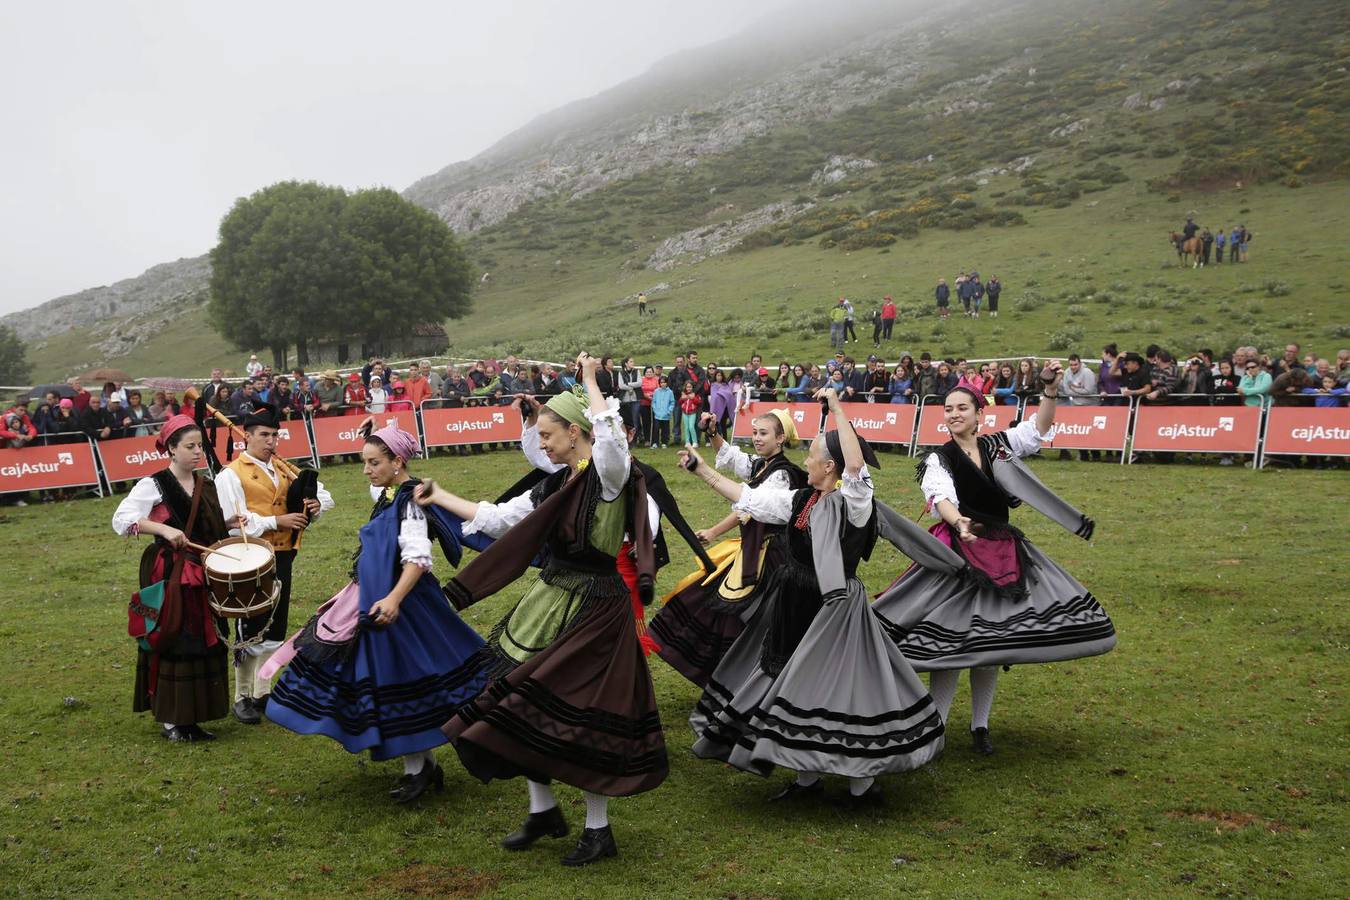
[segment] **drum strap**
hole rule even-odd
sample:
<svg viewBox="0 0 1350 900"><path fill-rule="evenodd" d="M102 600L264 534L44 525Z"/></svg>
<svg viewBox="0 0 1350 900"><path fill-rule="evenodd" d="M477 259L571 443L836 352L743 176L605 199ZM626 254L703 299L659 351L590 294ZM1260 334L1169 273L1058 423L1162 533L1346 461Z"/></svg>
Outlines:
<svg viewBox="0 0 1350 900"><path fill-rule="evenodd" d="M170 548L172 566L166 577L165 594L160 616L159 627L161 634L161 642L171 640L181 632L184 615L181 592L181 576L186 557L186 551L175 551ZM192 535L204 488L202 476L196 475L192 501L187 521L184 528L184 535Z"/></svg>

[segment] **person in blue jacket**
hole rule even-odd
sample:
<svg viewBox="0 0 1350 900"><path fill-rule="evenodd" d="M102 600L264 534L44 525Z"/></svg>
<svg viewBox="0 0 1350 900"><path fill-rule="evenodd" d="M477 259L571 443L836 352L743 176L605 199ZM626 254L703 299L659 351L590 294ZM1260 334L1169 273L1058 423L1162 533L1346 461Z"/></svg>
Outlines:
<svg viewBox="0 0 1350 900"><path fill-rule="evenodd" d="M670 427L675 407L675 398L667 377L663 375L658 378L658 388L653 393L651 407L653 426L651 437L651 449L666 448L670 440Z"/></svg>

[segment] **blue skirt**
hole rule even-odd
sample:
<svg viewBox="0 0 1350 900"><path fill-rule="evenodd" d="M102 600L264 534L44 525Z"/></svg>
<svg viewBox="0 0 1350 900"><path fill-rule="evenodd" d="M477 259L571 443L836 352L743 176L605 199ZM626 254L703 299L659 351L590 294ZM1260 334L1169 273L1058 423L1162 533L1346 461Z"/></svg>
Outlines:
<svg viewBox="0 0 1350 900"><path fill-rule="evenodd" d="M479 694L486 684L477 652L484 644L483 639L454 612L433 576L424 574L401 604L397 621L384 629L359 625L351 644L334 653L331 645L318 654L302 646L274 689L266 710L266 718L296 733L328 735L353 754L367 749L376 761L431 749L447 741L440 727L455 714L459 707Z"/></svg>

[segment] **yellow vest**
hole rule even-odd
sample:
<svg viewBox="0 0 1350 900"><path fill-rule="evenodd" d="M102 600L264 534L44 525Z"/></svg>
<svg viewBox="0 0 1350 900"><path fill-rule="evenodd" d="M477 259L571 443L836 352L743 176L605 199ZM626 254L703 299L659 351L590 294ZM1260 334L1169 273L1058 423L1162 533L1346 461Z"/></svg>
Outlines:
<svg viewBox="0 0 1350 900"><path fill-rule="evenodd" d="M237 475L242 485L246 506L249 511L260 516L280 516L287 513L286 500L291 480L287 474L273 465L278 478L275 488L266 471L249 456L241 454L227 466ZM264 531L262 539L270 543L274 551L299 549L303 533L299 533L292 547L292 535L296 533L288 529Z"/></svg>

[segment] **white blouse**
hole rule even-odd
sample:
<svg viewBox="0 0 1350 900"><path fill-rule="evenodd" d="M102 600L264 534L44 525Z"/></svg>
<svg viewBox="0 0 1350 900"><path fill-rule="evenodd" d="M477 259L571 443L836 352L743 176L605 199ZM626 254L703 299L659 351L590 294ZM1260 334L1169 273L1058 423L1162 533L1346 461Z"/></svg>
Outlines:
<svg viewBox="0 0 1350 900"><path fill-rule="evenodd" d="M416 503L411 501L406 504L403 519L400 525L398 541L400 549L400 560L402 564L414 564L425 570L431 570L433 566L432 547L424 512ZM378 500L385 489L371 485L369 488L372 501Z"/></svg>
<svg viewBox="0 0 1350 900"><path fill-rule="evenodd" d="M595 415L588 409L585 413L593 428L592 433L593 446L590 464L595 467L600 479L603 500L612 501L618 497L629 477L631 460L625 434L620 423L617 398L607 398L607 410ZM495 538L500 537L526 517L534 508L531 493L527 492L504 503L496 504L481 500L474 518L463 525L463 534L468 535L481 532ZM556 472L562 465L553 463L539 450L536 427L532 441L534 448L548 465L538 467L528 450L526 455L537 467ZM522 448L531 442L529 435L532 429L522 431ZM648 516L654 522L656 517Z"/></svg>
<svg viewBox="0 0 1350 900"><path fill-rule="evenodd" d="M735 511L766 524L786 524L791 518L793 497L796 492L790 489L771 486L767 484L756 487L742 485L741 497L732 505ZM850 523L857 527L865 526L872 514L873 486L867 469L864 465L856 476L844 475L840 492L845 501Z"/></svg>
<svg viewBox="0 0 1350 900"><path fill-rule="evenodd" d="M728 469L741 480L748 480L751 476L755 458L729 441L724 441L715 458L714 464L717 469ZM764 480L760 487L770 487L786 490L791 490L791 483L787 472L780 469L774 472Z"/></svg>
<svg viewBox="0 0 1350 900"><path fill-rule="evenodd" d="M937 501L946 500L959 508L959 501L953 479L944 457L934 452L927 455L921 489L934 517L941 518L937 510ZM1045 434L1038 432L1035 419L1027 419L1005 433L1012 453L1020 458L1034 454L1040 449L1042 442L1051 439L1053 428Z"/></svg>
<svg viewBox="0 0 1350 900"><path fill-rule="evenodd" d="M112 527L116 534L127 536L139 534L139 520L149 517L154 506L160 502L162 497L158 486L152 477L144 477L136 482L130 491L120 502L112 518Z"/></svg>

